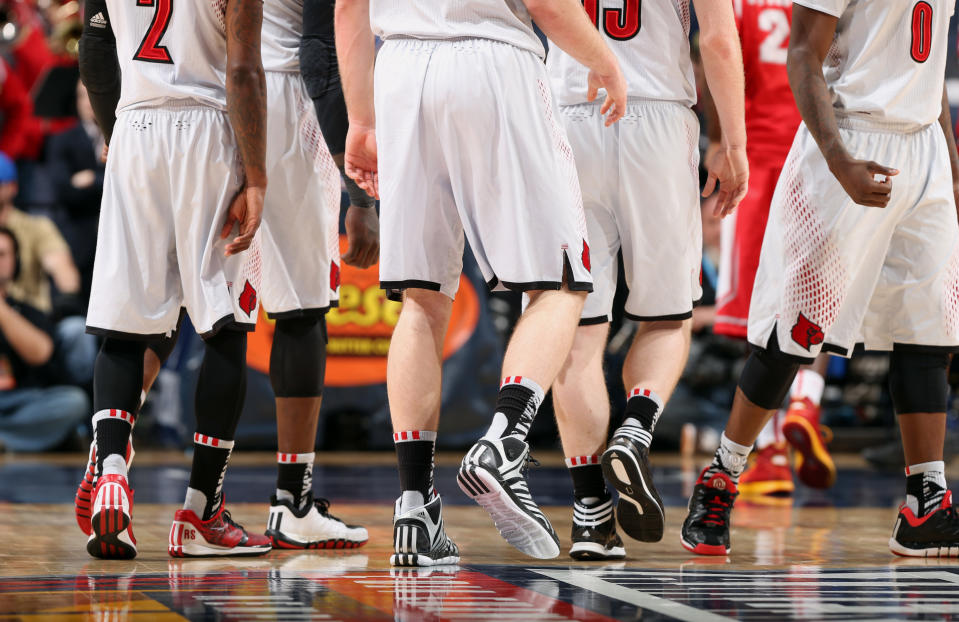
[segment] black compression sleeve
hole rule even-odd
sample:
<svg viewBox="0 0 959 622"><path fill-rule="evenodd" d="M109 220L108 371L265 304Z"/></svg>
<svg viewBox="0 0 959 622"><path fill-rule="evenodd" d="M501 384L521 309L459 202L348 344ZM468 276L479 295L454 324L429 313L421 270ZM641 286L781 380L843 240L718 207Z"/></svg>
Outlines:
<svg viewBox="0 0 959 622"><path fill-rule="evenodd" d="M116 42L105 0L87 0L85 9L84 26L79 44L79 67L81 79L86 87L97 121L108 145L111 138L116 118L116 109L120 96L120 69L117 55Z"/></svg>
<svg viewBox="0 0 959 622"><path fill-rule="evenodd" d="M300 48L301 74L306 84L308 94L313 99L322 133L332 154L336 155L345 152L345 141L348 125L345 101L342 90L336 57L334 30L334 0L305 0L303 11L303 36Z"/></svg>

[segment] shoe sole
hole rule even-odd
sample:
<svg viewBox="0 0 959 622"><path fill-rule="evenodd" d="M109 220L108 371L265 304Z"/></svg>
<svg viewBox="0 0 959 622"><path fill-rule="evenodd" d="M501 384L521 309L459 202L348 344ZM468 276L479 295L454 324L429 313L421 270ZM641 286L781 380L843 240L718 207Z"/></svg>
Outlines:
<svg viewBox="0 0 959 622"><path fill-rule="evenodd" d="M762 496L791 495L794 491L794 483L790 480L766 480L768 481L740 482L737 487L743 497L752 496Z"/></svg>
<svg viewBox="0 0 959 622"><path fill-rule="evenodd" d="M889 540L889 547L892 553L905 557L919 557L952 558L959 557L959 546L947 547L933 547L922 549L914 549L901 545L893 536Z"/></svg>
<svg viewBox="0 0 959 622"><path fill-rule="evenodd" d="M192 523L181 521L174 521L170 533L168 547L168 552L171 557L181 558L186 557L250 557L263 555L271 551L272 547L268 545L252 547L222 547L210 544L201 538L199 530ZM184 543L183 532L188 529L195 530L197 538Z"/></svg>
<svg viewBox="0 0 959 622"><path fill-rule="evenodd" d="M501 536L510 544L525 554L538 559L552 559L558 557L560 553L558 538L546 528L516 503L501 485L495 475L480 465L463 465L457 476L457 482L462 491L481 506L488 512Z"/></svg>
<svg viewBox="0 0 959 622"><path fill-rule="evenodd" d="M797 474L801 482L810 487L822 489L829 488L834 484L836 476L836 469L829 453L822 441L817 430L805 419L801 417L787 415L783 424L783 434L789 442L802 456L802 463L799 468Z"/></svg>
<svg viewBox="0 0 959 622"><path fill-rule="evenodd" d="M604 478L620 493L616 513L618 522L624 532L633 539L644 542L658 542L663 538L665 517L664 510L656 498L651 476L636 459L629 449L619 446L611 446L602 454L601 462Z"/></svg>
<svg viewBox="0 0 959 622"><path fill-rule="evenodd" d="M625 559L625 551L624 547L613 547L608 549L602 545L594 542L576 542L572 546L569 552L571 558L581 561L595 561Z"/></svg>
<svg viewBox="0 0 959 622"><path fill-rule="evenodd" d="M452 556L436 559L435 560L425 555L419 554L404 554L394 553L390 558L390 562L391 566L400 567L427 567L459 564L460 556Z"/></svg>
<svg viewBox="0 0 959 622"><path fill-rule="evenodd" d="M368 540L357 541L342 539L335 539L316 541L303 542L287 536L281 532L274 530L266 530L265 535L269 537L274 548L289 549L311 549L315 550L320 549L354 549L359 548L366 544Z"/></svg>
<svg viewBox="0 0 959 622"><path fill-rule="evenodd" d="M121 538L130 526L132 506L128 500L128 509L124 510L122 500L126 497L121 485L114 483L106 483L101 490L102 497L106 499L100 507L92 516L90 521L91 531L87 543L87 551L91 556L102 559L131 559L137 556L136 545L125 541Z"/></svg>
<svg viewBox="0 0 959 622"><path fill-rule="evenodd" d="M724 556L729 554L732 548L721 545L709 545L704 543L700 543L695 546L689 543L681 535L680 542L685 549L698 555L711 556Z"/></svg>

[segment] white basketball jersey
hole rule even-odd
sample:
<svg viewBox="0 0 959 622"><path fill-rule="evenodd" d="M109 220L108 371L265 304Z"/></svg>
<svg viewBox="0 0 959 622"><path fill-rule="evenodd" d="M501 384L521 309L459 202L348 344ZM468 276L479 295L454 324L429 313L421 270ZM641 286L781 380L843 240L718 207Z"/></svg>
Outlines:
<svg viewBox="0 0 959 622"><path fill-rule="evenodd" d="M627 82L629 97L679 102L692 107L696 102L696 90L689 43L690 15L689 0L584 0L585 10L619 60ZM547 63L553 91L560 105L574 105L586 102L588 69L551 42Z"/></svg>
<svg viewBox="0 0 959 622"><path fill-rule="evenodd" d="M955 0L795 0L798 4L839 18L833 43L824 63L824 76L833 98L834 107L840 115L876 120L883 123L904 124L908 130L934 123L940 115L946 59L949 52L948 29L950 18L955 8Z"/></svg>
<svg viewBox="0 0 959 622"><path fill-rule="evenodd" d="M531 18L522 0L371 0L371 23L374 33L383 39L398 38L443 39L481 38L505 42L543 57L546 51L533 29Z"/></svg>
<svg viewBox="0 0 959 622"><path fill-rule="evenodd" d="M303 29L303 0L265 0L263 8L263 22L261 44L263 66L266 71L299 72L299 50Z"/></svg>
<svg viewBox="0 0 959 622"><path fill-rule="evenodd" d="M122 77L121 95L117 111L133 108L169 106L173 103L204 105L220 109L226 109L225 80L226 56L225 16L226 0L193 0L175 3L171 0L106 0L116 42Z"/></svg>

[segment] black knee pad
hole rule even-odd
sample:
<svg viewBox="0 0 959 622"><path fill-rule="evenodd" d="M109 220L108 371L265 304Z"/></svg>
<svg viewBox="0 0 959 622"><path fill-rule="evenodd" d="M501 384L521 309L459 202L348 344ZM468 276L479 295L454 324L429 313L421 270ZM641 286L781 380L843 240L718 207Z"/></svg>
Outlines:
<svg viewBox="0 0 959 622"><path fill-rule="evenodd" d="M94 379L94 412L109 409L119 409L135 414L139 407L143 379L145 342L112 337L108 337L104 340L95 362Z"/></svg>
<svg viewBox="0 0 959 622"><path fill-rule="evenodd" d="M247 379L246 359L247 339L246 332L228 329L224 329L205 339L205 352L198 376L195 398L195 407L198 433L229 441L233 438L245 398Z"/></svg>
<svg viewBox="0 0 959 622"><path fill-rule="evenodd" d="M320 397L323 389L326 361L326 346L327 338L325 317L299 317L276 320L270 363L270 379L276 397L293 398Z"/></svg>
<svg viewBox="0 0 959 622"><path fill-rule="evenodd" d="M758 406L771 410L780 408L788 392L800 365L797 360L785 354L779 348L774 331L766 349L754 349L747 360L741 375L738 386L749 400Z"/></svg>
<svg viewBox="0 0 959 622"><path fill-rule="evenodd" d="M946 411L948 388L947 377L949 362L949 353L930 350L914 350L904 351L894 349L890 359L889 386L896 414L917 413L937 413Z"/></svg>

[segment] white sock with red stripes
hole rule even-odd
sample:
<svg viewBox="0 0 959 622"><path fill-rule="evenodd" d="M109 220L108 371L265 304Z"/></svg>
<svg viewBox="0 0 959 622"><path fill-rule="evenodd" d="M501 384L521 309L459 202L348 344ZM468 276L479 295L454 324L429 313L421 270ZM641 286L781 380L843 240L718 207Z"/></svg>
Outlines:
<svg viewBox="0 0 959 622"><path fill-rule="evenodd" d="M810 400L814 406L819 406L824 392L825 382L824 378L818 373L810 369L800 369L796 375L790 389L790 400L797 400L805 398Z"/></svg>
<svg viewBox="0 0 959 622"><path fill-rule="evenodd" d="M289 453L277 452L278 470L276 496L277 500L290 502L294 507L301 508L308 498L308 493L312 491L313 481L312 475L315 456L315 452L303 453Z"/></svg>
<svg viewBox="0 0 959 622"><path fill-rule="evenodd" d="M545 392L540 385L530 378L522 376L507 376L502 381L496 404L494 417L490 427L483 438L493 440L509 436L514 436L525 439L541 404L545 396Z"/></svg>
<svg viewBox="0 0 959 622"><path fill-rule="evenodd" d="M183 508L191 510L202 520L208 520L218 511L222 501L222 488L226 470L234 445L234 440L220 439L195 432L193 461L189 484Z"/></svg>

